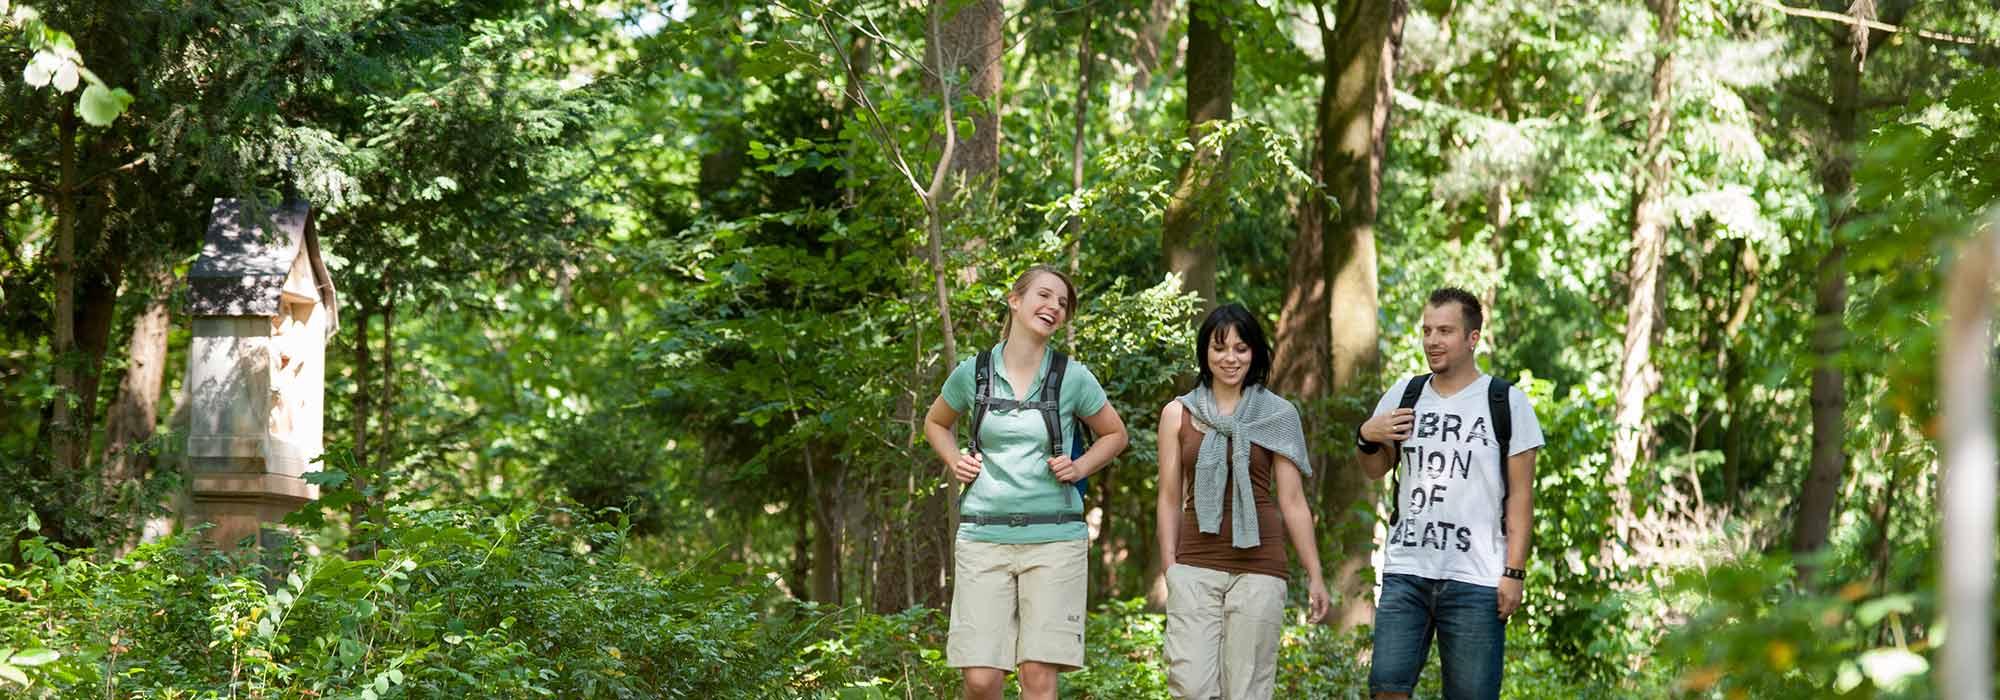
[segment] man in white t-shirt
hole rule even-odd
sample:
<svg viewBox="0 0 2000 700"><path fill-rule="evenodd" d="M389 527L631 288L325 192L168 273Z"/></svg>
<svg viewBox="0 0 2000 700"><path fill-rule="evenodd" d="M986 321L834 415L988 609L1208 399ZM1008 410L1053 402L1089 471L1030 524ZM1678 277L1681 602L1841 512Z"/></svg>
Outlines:
<svg viewBox="0 0 2000 700"><path fill-rule="evenodd" d="M1383 551L1383 582L1375 619L1370 689L1376 699L1409 698L1436 638L1446 700L1497 700L1504 661L1505 623L1521 602L1532 527L1532 476L1536 453L1544 442L1534 410L1524 393L1480 371L1474 361L1483 315L1478 299L1462 289L1446 287L1432 293L1422 313L1422 341L1431 374L1401 380L1381 397L1372 417L1357 428L1358 460L1373 480L1396 473L1395 515Z"/></svg>

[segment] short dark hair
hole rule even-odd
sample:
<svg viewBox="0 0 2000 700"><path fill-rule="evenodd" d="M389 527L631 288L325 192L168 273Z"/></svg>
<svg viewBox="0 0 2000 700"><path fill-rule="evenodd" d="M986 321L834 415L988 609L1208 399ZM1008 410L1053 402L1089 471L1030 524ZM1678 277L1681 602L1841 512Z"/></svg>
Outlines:
<svg viewBox="0 0 2000 700"><path fill-rule="evenodd" d="M1478 298L1466 290L1455 287L1442 287L1433 291L1428 298L1427 306L1438 307L1446 303L1455 302L1461 305L1468 331L1482 329L1483 317L1482 306Z"/></svg>
<svg viewBox="0 0 2000 700"><path fill-rule="evenodd" d="M1207 354L1213 339L1233 328L1241 340L1252 348L1252 361L1243 386L1261 385L1266 381L1272 362L1272 350L1258 319L1241 304L1232 303L1218 307L1208 314L1198 330L1196 348L1200 383L1204 386L1211 386L1213 375L1208 363Z"/></svg>

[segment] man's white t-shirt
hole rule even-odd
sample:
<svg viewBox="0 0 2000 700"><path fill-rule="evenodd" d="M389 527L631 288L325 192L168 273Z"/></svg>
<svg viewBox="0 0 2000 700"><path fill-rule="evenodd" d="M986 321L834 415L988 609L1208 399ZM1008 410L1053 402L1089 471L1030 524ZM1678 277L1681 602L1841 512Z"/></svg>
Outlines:
<svg viewBox="0 0 2000 700"><path fill-rule="evenodd" d="M1383 558L1383 573L1453 580L1483 586L1497 586L1505 563L1505 538L1500 527L1503 473L1487 395L1492 378L1484 374L1449 397L1440 395L1432 383L1425 383L1415 407L1415 421L1411 438L1400 445L1400 522L1391 527ZM1541 447L1545 442L1529 398L1517 387L1509 387L1511 421L1510 456ZM1410 379L1404 378L1389 389L1375 407L1375 416L1395 411Z"/></svg>

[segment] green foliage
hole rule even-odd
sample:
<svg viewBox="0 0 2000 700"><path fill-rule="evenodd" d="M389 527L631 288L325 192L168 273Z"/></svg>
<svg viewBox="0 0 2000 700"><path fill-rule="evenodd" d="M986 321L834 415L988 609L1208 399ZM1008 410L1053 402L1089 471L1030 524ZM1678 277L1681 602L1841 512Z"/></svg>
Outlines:
<svg viewBox="0 0 2000 700"><path fill-rule="evenodd" d="M1662 646L1685 669L1676 684L1679 697L1753 698L1921 698L1934 696L1928 671L1934 641L1922 621L1935 617L1934 603L1928 594L1884 594L1871 592L1865 584L1849 584L1830 594L1795 590L1790 562L1777 558L1760 561L1746 561L1703 572L1683 573L1675 586L1707 602L1701 611Z"/></svg>
<svg viewBox="0 0 2000 700"><path fill-rule="evenodd" d="M77 89L80 80L87 85L77 101L76 111L89 125L109 126L133 102L133 96L123 88L112 87L86 67L73 38L67 33L47 24L31 5L0 2L0 32L19 32L19 40L32 55L22 70L23 81L32 88L53 87L57 92L67 93Z"/></svg>
<svg viewBox="0 0 2000 700"><path fill-rule="evenodd" d="M158 697L614 697L763 698L803 692L810 682L791 675L811 626L766 607L772 591L739 565L709 560L688 562L673 572L652 574L621 559L626 534L572 510L496 502L434 509L393 508L370 557L352 560L337 555L282 551L260 560L222 557L178 539L147 544L121 560L104 564L34 539L25 544L27 567L0 566L1 647L12 646L0 673L34 696L65 697L102 691Z"/></svg>

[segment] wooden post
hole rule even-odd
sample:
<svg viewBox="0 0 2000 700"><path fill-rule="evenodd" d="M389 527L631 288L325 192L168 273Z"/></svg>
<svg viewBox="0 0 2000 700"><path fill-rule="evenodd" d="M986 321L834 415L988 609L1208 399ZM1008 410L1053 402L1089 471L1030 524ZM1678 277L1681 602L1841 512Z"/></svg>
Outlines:
<svg viewBox="0 0 2000 700"><path fill-rule="evenodd" d="M1997 471L1990 374L1993 343L1992 324L1996 258L2000 260L2000 208L1987 214L1978 237L1960 248L1961 254L1949 273L1946 291L1947 320L1942 340L1939 373L1942 421L1943 482L1942 486L1941 585L1943 616L1948 627L1937 672L1942 697L1958 700L1985 700L1992 697L1992 602L1995 568L1995 507Z"/></svg>

